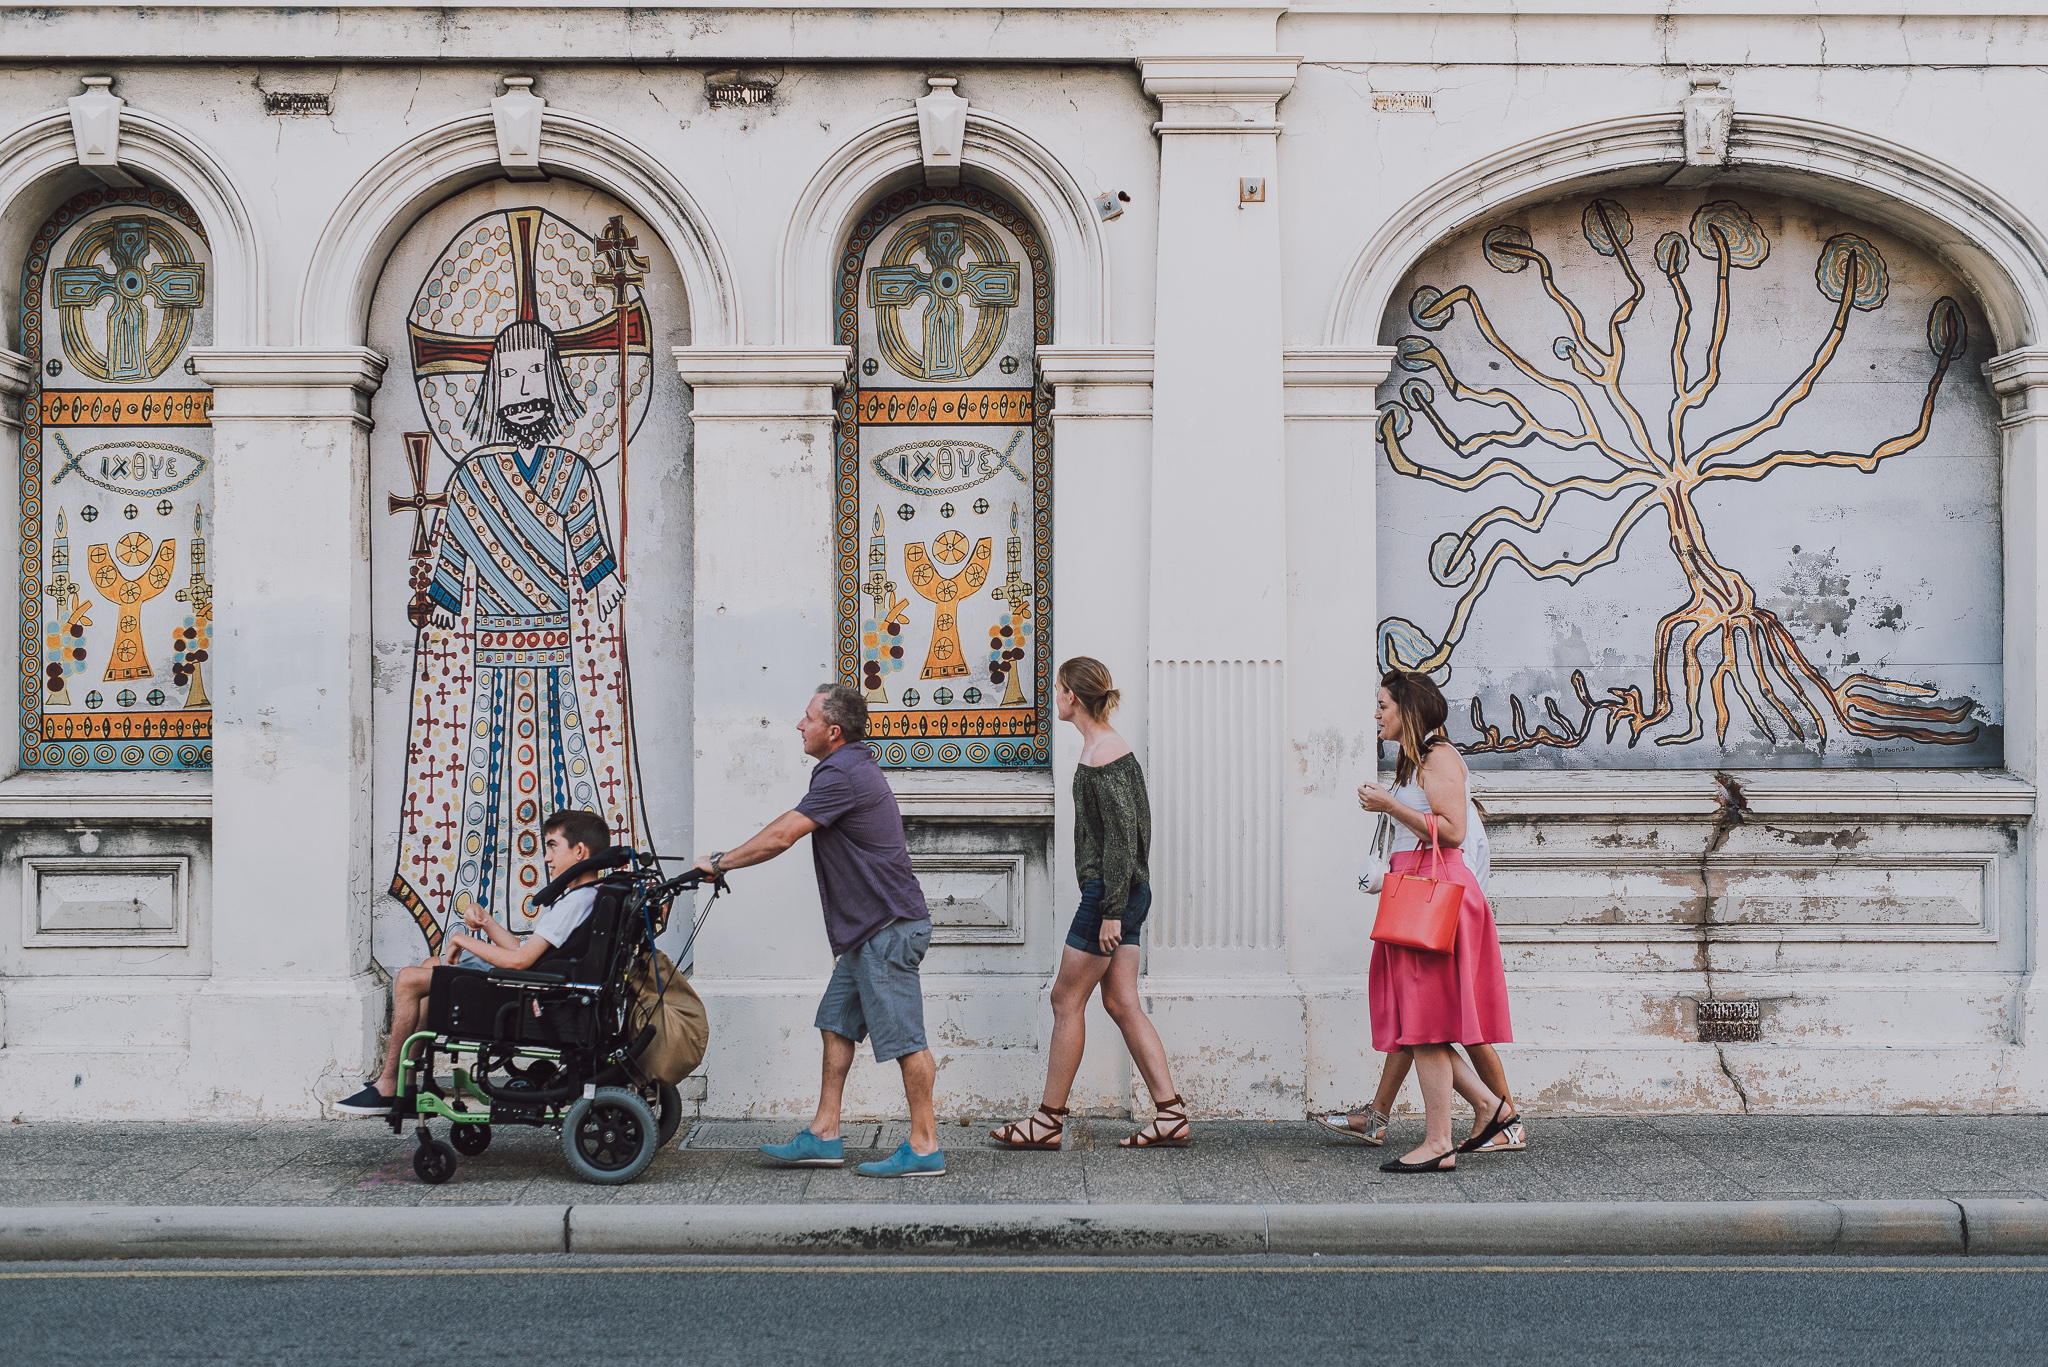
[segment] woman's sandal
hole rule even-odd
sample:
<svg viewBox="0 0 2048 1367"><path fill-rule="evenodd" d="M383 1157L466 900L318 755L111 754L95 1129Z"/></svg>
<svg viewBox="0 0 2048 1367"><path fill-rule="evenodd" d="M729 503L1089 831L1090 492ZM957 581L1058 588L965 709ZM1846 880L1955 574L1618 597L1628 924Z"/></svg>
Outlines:
<svg viewBox="0 0 2048 1367"><path fill-rule="evenodd" d="M1455 1152L1464 1153L1484 1152L1488 1142L1520 1121L1519 1115L1505 1115L1508 1103L1504 1097L1499 1103L1492 1119L1483 1129L1477 1130L1458 1146Z"/></svg>
<svg viewBox="0 0 2048 1367"><path fill-rule="evenodd" d="M1144 1128L1118 1141L1120 1148L1146 1148L1155 1147L1186 1148L1191 1143L1190 1128L1182 1097L1177 1095L1156 1103L1155 1116Z"/></svg>
<svg viewBox="0 0 2048 1367"><path fill-rule="evenodd" d="M1363 1113L1367 1122L1363 1130L1350 1123L1354 1113L1324 1113L1311 1116L1311 1120L1327 1130L1372 1146L1380 1146L1384 1144L1390 1121L1370 1105Z"/></svg>
<svg viewBox="0 0 2048 1367"><path fill-rule="evenodd" d="M1065 1107L1054 1107L1041 1103L1036 1112L1021 1121L1009 1123L990 1132L991 1138L1008 1147L1016 1149L1057 1151L1061 1149L1064 1128L1063 1119L1070 1111Z"/></svg>
<svg viewBox="0 0 2048 1367"><path fill-rule="evenodd" d="M1433 1158L1416 1163L1411 1163L1397 1159L1379 1165L1382 1172L1404 1174L1456 1172L1456 1149Z"/></svg>
<svg viewBox="0 0 2048 1367"><path fill-rule="evenodd" d="M1484 1142L1473 1153L1497 1153L1525 1151L1529 1146L1527 1130L1523 1121L1518 1114L1493 1138Z"/></svg>

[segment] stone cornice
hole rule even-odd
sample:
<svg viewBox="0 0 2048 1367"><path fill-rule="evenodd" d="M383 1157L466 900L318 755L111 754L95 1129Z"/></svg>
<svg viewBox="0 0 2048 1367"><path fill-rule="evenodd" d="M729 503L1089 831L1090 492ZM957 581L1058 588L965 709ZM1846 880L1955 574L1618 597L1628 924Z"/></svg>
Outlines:
<svg viewBox="0 0 2048 1367"><path fill-rule="evenodd" d="M580 2L506 5L344 4L281 8L271 4L213 3L118 6L60 2L0 12L0 39L13 60L77 63L82 50L101 63L129 60L395 62L495 61L662 66L683 63L864 60L1125 62L1156 52L1270 52L1285 4L1169 3L1165 0L1062 0L1057 5L1025 6L1006 0L876 4L869 0L726 0L670 6Z"/></svg>
<svg viewBox="0 0 2048 1367"><path fill-rule="evenodd" d="M1048 345L1037 350L1040 376L1053 385L1150 385L1153 377L1154 353L1151 347L1066 346Z"/></svg>
<svg viewBox="0 0 2048 1367"><path fill-rule="evenodd" d="M853 353L848 345L821 347L746 346L677 347L672 350L680 377L693 388L693 418L832 420L836 413L835 394L850 382Z"/></svg>
<svg viewBox="0 0 2048 1367"><path fill-rule="evenodd" d="M1284 126L1276 119L1277 103L1292 91L1301 60L1298 56L1230 55L1149 56L1139 59L1144 88L1161 105L1162 119L1152 127L1159 134L1279 134Z"/></svg>
<svg viewBox="0 0 2048 1367"><path fill-rule="evenodd" d="M0 348L0 396L17 397L27 392L34 370L27 358L19 353Z"/></svg>
<svg viewBox="0 0 2048 1367"><path fill-rule="evenodd" d="M2032 815L2037 800L2034 785L2011 773L1961 770L1816 770L1808 771L1733 771L1751 816L1888 817L1911 820L1938 818L2018 818ZM1556 817L1712 820L1719 813L1717 776L1711 771L1547 770L1474 773L1470 787L1490 817Z"/></svg>
<svg viewBox="0 0 2048 1367"><path fill-rule="evenodd" d="M344 417L368 425L370 396L379 388L388 361L368 347L325 348L280 347L276 348L201 348L192 352L196 373L214 389L213 421L241 419L296 420Z"/></svg>

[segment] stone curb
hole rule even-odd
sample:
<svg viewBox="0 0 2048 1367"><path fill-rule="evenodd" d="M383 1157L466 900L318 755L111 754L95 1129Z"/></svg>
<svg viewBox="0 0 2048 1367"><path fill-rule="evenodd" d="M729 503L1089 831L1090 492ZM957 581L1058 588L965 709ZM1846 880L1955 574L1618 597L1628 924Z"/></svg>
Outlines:
<svg viewBox="0 0 2048 1367"><path fill-rule="evenodd" d="M364 1207L63 1207L0 1209L0 1261L162 1258L401 1257L527 1254L1043 1254L1084 1256L1298 1254L1406 1256L1807 1256L2048 1255L2048 1200L1919 1201L1621 1202L1335 1205L906 1205L854 1208L813 1205L667 1205Z"/></svg>

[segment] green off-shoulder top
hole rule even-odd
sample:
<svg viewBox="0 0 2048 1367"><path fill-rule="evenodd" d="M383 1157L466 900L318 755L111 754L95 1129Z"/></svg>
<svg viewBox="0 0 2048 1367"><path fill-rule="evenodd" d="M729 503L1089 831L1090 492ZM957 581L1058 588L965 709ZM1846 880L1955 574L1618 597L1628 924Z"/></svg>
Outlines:
<svg viewBox="0 0 2048 1367"><path fill-rule="evenodd" d="M1148 798L1142 768L1133 752L1100 766L1078 765L1074 776L1076 872L1081 885L1098 878L1105 885L1099 912L1104 919L1122 919L1131 889L1149 882L1148 860L1151 824Z"/></svg>

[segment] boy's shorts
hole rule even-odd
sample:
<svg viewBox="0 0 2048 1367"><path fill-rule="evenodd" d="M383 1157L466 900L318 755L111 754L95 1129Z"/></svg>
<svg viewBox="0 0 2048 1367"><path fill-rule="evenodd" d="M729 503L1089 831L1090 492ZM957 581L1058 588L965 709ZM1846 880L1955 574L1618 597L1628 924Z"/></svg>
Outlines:
<svg viewBox="0 0 2048 1367"><path fill-rule="evenodd" d="M871 1035L875 1061L887 1062L926 1050L919 967L930 945L932 927L929 919L898 919L889 922L863 943L839 957L817 1012L814 1026L857 1042Z"/></svg>

